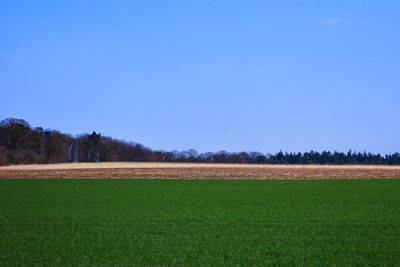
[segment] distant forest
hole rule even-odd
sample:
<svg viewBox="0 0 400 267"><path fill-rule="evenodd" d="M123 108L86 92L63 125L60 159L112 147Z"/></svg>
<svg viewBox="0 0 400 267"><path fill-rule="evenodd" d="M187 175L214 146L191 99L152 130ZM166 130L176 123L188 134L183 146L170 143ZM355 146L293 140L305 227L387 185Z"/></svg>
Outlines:
<svg viewBox="0 0 400 267"><path fill-rule="evenodd" d="M0 122L0 165L17 164L37 164L72 162L191 162L202 163L277 164L338 164L342 165L349 164L400 165L400 153L386 155L356 152L350 151L346 153L336 151L332 152L328 151L318 152L313 151L304 153L285 153L281 151L275 154L264 154L260 152L247 152L231 153L224 151L204 153L200 154L195 150L191 149L183 151L156 151L136 143L128 142L107 137L95 132L74 136L54 130L44 129L40 127L32 128L28 122L20 119L9 118Z"/></svg>

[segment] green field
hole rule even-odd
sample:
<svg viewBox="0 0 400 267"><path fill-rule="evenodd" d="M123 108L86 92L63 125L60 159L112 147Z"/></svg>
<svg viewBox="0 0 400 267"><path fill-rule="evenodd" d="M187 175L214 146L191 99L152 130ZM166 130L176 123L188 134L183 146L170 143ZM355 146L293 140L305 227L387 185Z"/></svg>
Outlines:
<svg viewBox="0 0 400 267"><path fill-rule="evenodd" d="M227 265L252 266L260 265L319 266L324 265L351 266L400 266L400 180L273 181L161 180L0 180L0 266L41 266L112 265L126 266L135 265L171 265L188 266L199 265L214 266Z"/></svg>

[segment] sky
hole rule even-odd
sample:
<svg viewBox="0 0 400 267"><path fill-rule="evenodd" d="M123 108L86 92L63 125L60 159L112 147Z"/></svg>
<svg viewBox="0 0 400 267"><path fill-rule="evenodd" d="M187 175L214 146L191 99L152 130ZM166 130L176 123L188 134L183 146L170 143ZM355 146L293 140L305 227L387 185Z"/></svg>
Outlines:
<svg viewBox="0 0 400 267"><path fill-rule="evenodd" d="M11 117L25 119L33 126L55 129L75 135L96 130L104 135L139 143L154 149L179 150L192 148L200 151L260 151L264 153L332 150L345 151L351 150L385 153L400 152L400 0L341 0L329 1L301 0L264 0L230 1L226 0L168 1L18 1L0 0L0 119Z"/></svg>

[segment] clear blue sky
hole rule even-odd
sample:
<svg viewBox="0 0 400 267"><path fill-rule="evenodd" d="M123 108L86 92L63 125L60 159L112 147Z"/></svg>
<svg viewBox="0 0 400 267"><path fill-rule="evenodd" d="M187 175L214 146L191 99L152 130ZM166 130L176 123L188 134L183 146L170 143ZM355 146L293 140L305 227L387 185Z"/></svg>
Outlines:
<svg viewBox="0 0 400 267"><path fill-rule="evenodd" d="M26 119L34 126L57 129L67 133L76 134L97 130L105 135L141 143L155 149L180 149L194 148L201 152L218 150L275 152L281 149L285 151L332 150L346 151L350 149L386 153L400 151L400 0L337 0L333 1L289 0L231 1L225 0L169 1L9 1L0 1L0 118L15 117Z"/></svg>

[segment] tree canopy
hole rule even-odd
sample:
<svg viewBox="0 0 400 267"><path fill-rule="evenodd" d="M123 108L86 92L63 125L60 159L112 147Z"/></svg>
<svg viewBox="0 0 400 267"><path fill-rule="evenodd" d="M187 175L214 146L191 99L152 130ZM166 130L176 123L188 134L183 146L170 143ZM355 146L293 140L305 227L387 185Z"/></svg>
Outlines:
<svg viewBox="0 0 400 267"><path fill-rule="evenodd" d="M0 165L17 164L77 162L114 162L118 161L129 162L181 162L258 164L337 164L342 165L347 164L400 165L400 153L385 155L352 151L344 152L332 151L313 151L302 153L289 153L280 151L275 154L266 154L259 152L244 152L232 153L224 151L203 153L199 154L196 150L192 149L181 151L155 151L140 144L118 140L104 136L94 131L90 134L83 134L75 137L55 130L44 129L40 127L32 128L28 122L20 119L10 118L0 121Z"/></svg>

